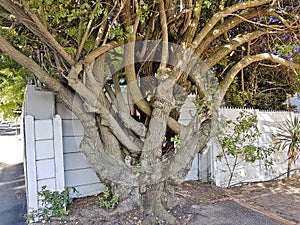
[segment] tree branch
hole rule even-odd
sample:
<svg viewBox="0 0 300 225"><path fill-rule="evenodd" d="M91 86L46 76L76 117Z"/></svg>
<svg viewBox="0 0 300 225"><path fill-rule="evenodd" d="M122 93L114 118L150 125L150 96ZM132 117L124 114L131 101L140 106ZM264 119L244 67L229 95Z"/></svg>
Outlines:
<svg viewBox="0 0 300 225"><path fill-rule="evenodd" d="M261 30L250 33L247 33L243 35L239 35L233 39L230 43L231 44L226 44L222 47L216 52L209 56L205 61L209 69L211 68L219 62L223 58L232 51L239 46L245 43L253 40L267 33L267 31L259 31Z"/></svg>
<svg viewBox="0 0 300 225"><path fill-rule="evenodd" d="M142 151L140 159L143 167L153 170L154 174L157 168L161 165L162 149L163 143L165 140L165 135L167 127L167 120L171 111L174 107L173 87L175 83L171 80L167 79L167 80L161 83L157 88L157 94L154 101L153 106L154 106L151 117L148 130Z"/></svg>
<svg viewBox="0 0 300 225"><path fill-rule="evenodd" d="M193 12L191 11L193 2L192 0L188 0L185 7L187 10L186 15L185 13L185 18L183 28L180 30L179 34L180 36L184 34L189 27L191 23L192 19ZM193 34L192 35L193 37Z"/></svg>
<svg viewBox="0 0 300 225"><path fill-rule="evenodd" d="M104 32L108 24L107 19L106 17L104 21L103 20L98 30L97 36L95 40L94 47L93 49L97 49L99 46L102 39L104 35Z"/></svg>
<svg viewBox="0 0 300 225"><path fill-rule="evenodd" d="M164 2L165 1L161 0L159 2L159 9L160 19L162 30L162 53L161 58L160 69L165 70L168 62L168 32L167 19L165 11Z"/></svg>
<svg viewBox="0 0 300 225"><path fill-rule="evenodd" d="M195 115L191 122L183 129L180 135L181 143L179 148L176 154L171 159L169 164L163 174L163 177L170 177L177 183L181 183L185 178L191 166L188 162L192 163L193 159L194 159L196 154L204 149L212 135L211 130L214 125L212 117L208 113L202 114L201 113Z"/></svg>
<svg viewBox="0 0 300 225"><path fill-rule="evenodd" d="M83 60L84 64L88 65L92 63L95 59L104 54L117 47L124 45L124 42L118 42L112 41L112 42L102 45L96 49L94 50L86 56L85 57Z"/></svg>
<svg viewBox="0 0 300 225"><path fill-rule="evenodd" d="M23 54L19 51L16 49L0 35L0 49L5 53L12 59L29 70L30 71L42 82L46 84L49 88L55 92L59 92L59 90L64 87L63 86L60 82L55 79L47 74L40 66L31 59Z"/></svg>
<svg viewBox="0 0 300 225"><path fill-rule="evenodd" d="M128 107L126 106L121 89L118 82L119 82L118 78L117 78L116 74L113 74L113 81L116 93L116 95L115 102L118 110L118 114L119 114L126 127L127 127L133 131L136 134L141 137L145 137L147 129L144 125L144 124L137 121L133 119L129 113Z"/></svg>
<svg viewBox="0 0 300 225"><path fill-rule="evenodd" d="M193 15L193 19L189 22L187 30L185 32L182 43L185 46L191 45L190 44L195 36L199 22L202 8L203 2L203 0L198 0L196 1L195 2L195 7L197 7L198 11L195 12L194 10Z"/></svg>
<svg viewBox="0 0 300 225"><path fill-rule="evenodd" d="M79 59L81 54L84 47L84 45L88 38L92 27L93 19L90 19L87 25L87 27L85 33L82 38L80 42L80 40L78 40L80 44L77 50L75 58L76 62ZM94 8L92 14L92 15L95 14L96 8ZM94 16L91 17L94 18Z"/></svg>
<svg viewBox="0 0 300 225"><path fill-rule="evenodd" d="M277 63L284 66L293 68L299 70L300 70L300 63L295 63L287 60L275 55L267 53L261 53L263 54L259 54L245 57L241 60L234 66L233 66L230 70L226 75L220 84L220 100L219 104L220 104L226 93L229 87L238 73L240 71L244 68L251 64L255 62L264 60L268 60L274 63Z"/></svg>
<svg viewBox="0 0 300 225"><path fill-rule="evenodd" d="M250 19L267 13L271 10L261 9L249 9L251 10L246 10L241 13L239 17L232 17L224 21L224 23L218 26L211 30L205 38L200 44L196 50L196 55L200 56L216 38L225 33L231 29L235 27L244 21L244 19Z"/></svg>
<svg viewBox="0 0 300 225"><path fill-rule="evenodd" d="M72 58L64 49L55 39L48 31L46 27L40 21L37 17L37 16L29 12L25 13L23 9L17 5L15 4L10 0L0 0L0 5L8 11L13 15L14 15L16 19L24 25L32 32L55 51L71 66L75 64L75 62Z"/></svg>
<svg viewBox="0 0 300 225"><path fill-rule="evenodd" d="M241 2L231 6L225 9L214 14L212 17L201 31L197 35L192 43L192 48L195 50L207 35L219 21L229 15L239 10L243 10L242 9L254 7L266 4L271 2L274 0L252 0L254 1Z"/></svg>

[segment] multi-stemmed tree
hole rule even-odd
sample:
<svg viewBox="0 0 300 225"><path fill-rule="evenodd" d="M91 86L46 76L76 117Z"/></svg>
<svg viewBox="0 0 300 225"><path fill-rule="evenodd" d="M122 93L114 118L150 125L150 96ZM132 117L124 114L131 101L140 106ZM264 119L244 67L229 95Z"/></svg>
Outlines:
<svg viewBox="0 0 300 225"><path fill-rule="evenodd" d="M92 1L82 0L0 0L0 51L29 70L44 85L55 92L57 97L80 119L84 128L84 137L80 146L81 151L104 183L108 184L120 198L121 202L117 210L129 210L137 206L173 222L175 218L165 210L164 199L170 187L183 181L196 154L204 149L214 130L215 110L222 100L229 87L239 73L250 64L261 61L266 66L279 64L296 70L300 69L299 57L297 51L292 51L292 56L287 57L279 52L278 48L290 45L296 49L299 45L299 5L298 1L278 0L247 0L243 1L227 0L184 0L180 1L160 0L151 1L143 0ZM190 123L185 126L179 123L180 109L189 93L194 95L196 113ZM180 138L180 145L174 146L174 135Z"/></svg>

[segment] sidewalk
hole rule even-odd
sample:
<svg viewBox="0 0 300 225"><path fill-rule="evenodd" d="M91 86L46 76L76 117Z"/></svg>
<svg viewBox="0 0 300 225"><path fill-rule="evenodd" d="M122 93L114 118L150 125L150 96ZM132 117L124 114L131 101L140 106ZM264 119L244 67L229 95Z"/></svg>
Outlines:
<svg viewBox="0 0 300 225"><path fill-rule="evenodd" d="M23 165L23 153L22 142L19 135L3 134L0 137L0 207L0 225L24 225L25 223L24 217L23 217L26 212L26 206L25 185Z"/></svg>
<svg viewBox="0 0 300 225"><path fill-rule="evenodd" d="M232 188L228 190L228 194L238 203L245 207L249 208L276 220L280 221L285 224L300 224L300 177L296 178L293 178L281 180L265 182L251 184L240 187Z"/></svg>
<svg viewBox="0 0 300 225"><path fill-rule="evenodd" d="M24 225L25 223L24 217L23 217L26 212L26 206L25 187L23 167L23 163L12 165L8 165L0 162L0 206L1 204L0 211L0 225Z"/></svg>
<svg viewBox="0 0 300 225"><path fill-rule="evenodd" d="M221 201L213 203L209 203L198 205L193 211L193 215L191 219L187 225L283 225L284 223L268 217L241 205L232 200L224 200L226 201Z"/></svg>

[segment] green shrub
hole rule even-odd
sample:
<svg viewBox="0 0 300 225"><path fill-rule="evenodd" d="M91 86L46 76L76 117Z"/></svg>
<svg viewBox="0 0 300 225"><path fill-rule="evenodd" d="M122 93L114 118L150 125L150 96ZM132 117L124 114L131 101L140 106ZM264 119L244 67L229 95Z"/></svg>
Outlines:
<svg viewBox="0 0 300 225"><path fill-rule="evenodd" d="M47 220L51 217L61 217L68 214L68 210L66 209L67 205L72 203L73 201L70 195L71 190L73 193L77 192L75 188L66 188L62 191L61 192L57 191L49 191L46 186L43 186L41 191L37 193L41 196L42 200L42 207L37 210L31 209L29 209L29 212L24 216L26 221L26 223L36 222L42 220Z"/></svg>

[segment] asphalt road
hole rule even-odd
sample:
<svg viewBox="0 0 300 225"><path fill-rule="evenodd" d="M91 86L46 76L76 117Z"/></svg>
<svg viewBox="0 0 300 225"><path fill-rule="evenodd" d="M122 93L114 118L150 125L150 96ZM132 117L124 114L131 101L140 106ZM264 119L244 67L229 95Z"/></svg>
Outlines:
<svg viewBox="0 0 300 225"><path fill-rule="evenodd" d="M24 217L23 217L26 212L26 203L25 186L23 165L22 161L23 157L22 143L19 136L11 135L1 135L0 138L0 207L0 225L24 225L25 223Z"/></svg>

